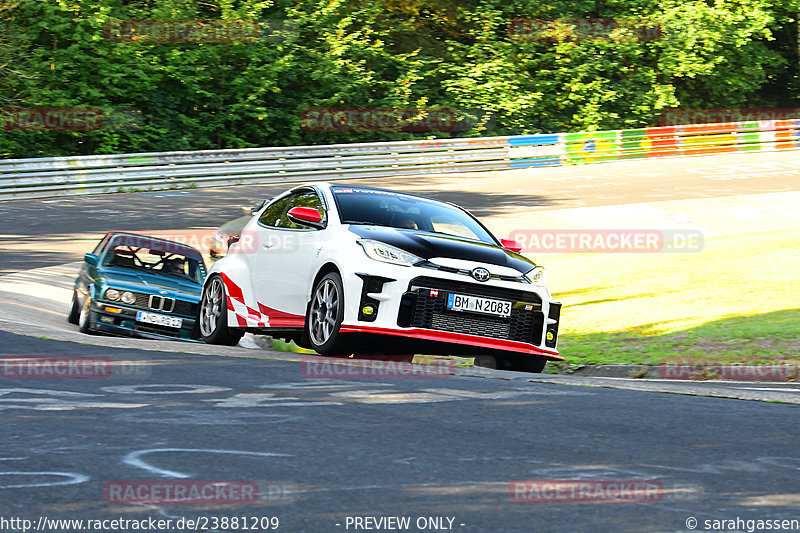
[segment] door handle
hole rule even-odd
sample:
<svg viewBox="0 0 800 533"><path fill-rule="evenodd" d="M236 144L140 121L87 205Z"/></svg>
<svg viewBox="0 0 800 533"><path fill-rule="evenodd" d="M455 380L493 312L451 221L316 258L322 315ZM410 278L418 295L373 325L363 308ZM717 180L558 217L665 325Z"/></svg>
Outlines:
<svg viewBox="0 0 800 533"><path fill-rule="evenodd" d="M269 241L269 240L263 244L263 246L266 250L275 246L275 244L273 241Z"/></svg>

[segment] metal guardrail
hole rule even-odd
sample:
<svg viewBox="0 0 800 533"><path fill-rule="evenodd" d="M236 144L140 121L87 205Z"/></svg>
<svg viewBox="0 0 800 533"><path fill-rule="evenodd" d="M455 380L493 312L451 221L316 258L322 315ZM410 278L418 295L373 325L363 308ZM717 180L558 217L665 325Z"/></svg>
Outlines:
<svg viewBox="0 0 800 533"><path fill-rule="evenodd" d="M527 135L500 137L426 140L373 143L174 152L0 160L0 200L203 187L417 175L591 163L640 158L701 155L770 150L792 150L800 148L800 120L792 119L701 125L670 126L629 130Z"/></svg>

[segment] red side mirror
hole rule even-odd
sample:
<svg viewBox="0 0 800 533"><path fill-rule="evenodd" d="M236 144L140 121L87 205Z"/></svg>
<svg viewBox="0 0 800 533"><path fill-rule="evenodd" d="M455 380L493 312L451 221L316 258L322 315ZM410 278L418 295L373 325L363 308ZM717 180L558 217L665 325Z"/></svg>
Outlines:
<svg viewBox="0 0 800 533"><path fill-rule="evenodd" d="M290 220L301 223L305 222L316 226L320 224L322 220L322 216L317 209L306 207L302 207L298 206L290 209L287 214Z"/></svg>
<svg viewBox="0 0 800 533"><path fill-rule="evenodd" d="M518 253L522 251L522 245L515 241L506 239L501 239L501 243L503 247L508 250L513 252Z"/></svg>

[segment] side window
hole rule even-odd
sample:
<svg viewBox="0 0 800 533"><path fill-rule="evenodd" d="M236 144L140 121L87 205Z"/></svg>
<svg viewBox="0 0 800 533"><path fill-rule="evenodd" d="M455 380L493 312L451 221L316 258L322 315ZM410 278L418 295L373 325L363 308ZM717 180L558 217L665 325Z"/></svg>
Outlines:
<svg viewBox="0 0 800 533"><path fill-rule="evenodd" d="M275 227L280 225L279 223L289 201L291 197L288 196L278 200L270 205L262 214L259 219L260 223L266 226Z"/></svg>
<svg viewBox="0 0 800 533"><path fill-rule="evenodd" d="M289 199L289 204L280 222L279 226L283 228L294 229L315 229L311 226L295 223L288 219L288 211L294 207L307 207L316 209L322 216L324 222L325 218L325 210L321 200L315 191L303 191L291 195Z"/></svg>

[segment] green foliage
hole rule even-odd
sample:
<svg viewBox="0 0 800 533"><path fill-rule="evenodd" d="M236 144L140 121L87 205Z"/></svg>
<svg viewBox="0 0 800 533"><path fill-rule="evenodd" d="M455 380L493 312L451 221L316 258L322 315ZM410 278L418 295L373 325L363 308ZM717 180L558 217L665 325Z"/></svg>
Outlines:
<svg viewBox="0 0 800 533"><path fill-rule="evenodd" d="M57 155L227 148L626 128L656 125L662 109L677 107L694 108L796 106L798 60L794 17L800 0L613 0L601 4L586 0L423 0L210 0L200 3L184 0L0 0L0 107L96 107L112 117L125 116L125 109L141 112L123 124L113 117L99 131L0 131L0 157L33 157ZM450 108L476 117L468 131L317 131L303 127L302 110L322 108ZM115 21L152 19L254 21L284 28L268 37L230 42L114 42L104 37L104 26ZM514 19L581 19L614 19L661 26L661 38L641 41L625 27L600 38L574 38L568 24L554 25L548 39L513 36L508 27Z"/></svg>

